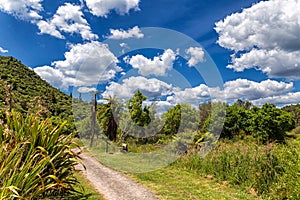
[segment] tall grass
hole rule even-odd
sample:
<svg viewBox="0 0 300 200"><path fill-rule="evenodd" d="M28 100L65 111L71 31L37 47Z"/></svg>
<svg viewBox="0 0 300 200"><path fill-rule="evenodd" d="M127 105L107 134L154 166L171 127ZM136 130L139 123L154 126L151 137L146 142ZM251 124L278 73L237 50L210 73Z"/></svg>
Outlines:
<svg viewBox="0 0 300 200"><path fill-rule="evenodd" d="M60 135L65 123L54 128L48 119L44 120L39 119L37 116L31 115L25 118L20 114L13 111L7 114L0 124L0 199L34 199L53 198L57 199L76 194L74 187L78 182L73 173L74 167L77 163L78 155L71 151L72 139L73 135Z"/></svg>
<svg viewBox="0 0 300 200"><path fill-rule="evenodd" d="M259 196L271 199L300 199L300 147L293 143L285 144L280 144L258 145L248 141L239 141L237 142L220 142L216 148L205 157L201 158L196 152L190 154L184 157L174 164L177 166L194 170L200 174L198 175L211 175L219 180L228 182L235 185L239 185L244 189L250 191L255 191Z"/></svg>

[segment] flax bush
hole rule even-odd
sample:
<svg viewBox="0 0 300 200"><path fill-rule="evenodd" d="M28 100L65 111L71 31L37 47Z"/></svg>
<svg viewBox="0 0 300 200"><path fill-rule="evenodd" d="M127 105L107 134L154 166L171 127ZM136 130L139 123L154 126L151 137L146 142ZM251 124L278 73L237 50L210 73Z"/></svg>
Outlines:
<svg viewBox="0 0 300 200"><path fill-rule="evenodd" d="M65 122L59 126L54 127L49 119L41 119L34 115L24 117L18 113L13 111L10 113L6 113L0 120L0 199L39 199L52 198L59 199L74 195L78 192L73 188L78 182L74 176L74 167L78 162L78 155L71 151L72 139L73 135L62 135L61 132L65 124Z"/></svg>

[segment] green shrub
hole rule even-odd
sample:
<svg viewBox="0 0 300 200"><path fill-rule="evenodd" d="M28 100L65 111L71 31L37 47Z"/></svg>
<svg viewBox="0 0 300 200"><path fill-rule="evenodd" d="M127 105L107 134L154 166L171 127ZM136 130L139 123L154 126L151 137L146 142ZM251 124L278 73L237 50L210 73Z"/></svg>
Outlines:
<svg viewBox="0 0 300 200"><path fill-rule="evenodd" d="M13 111L12 113L5 113L5 123L0 123L0 199L34 199L53 198L58 199L63 196L67 196L76 194L74 187L78 182L73 174L74 170L74 166L78 163L77 154L71 151L70 145L72 144L72 135L62 135L60 134L65 124L55 127L50 123L49 119L41 120L33 114L23 119L22 115Z"/></svg>
<svg viewBox="0 0 300 200"><path fill-rule="evenodd" d="M261 142L265 144L269 142L278 141L284 141L286 136L286 132L292 130L295 126L295 122L293 116L289 113L276 107L275 105L266 103L260 108L254 107L252 110L252 115L249 129L253 136Z"/></svg>

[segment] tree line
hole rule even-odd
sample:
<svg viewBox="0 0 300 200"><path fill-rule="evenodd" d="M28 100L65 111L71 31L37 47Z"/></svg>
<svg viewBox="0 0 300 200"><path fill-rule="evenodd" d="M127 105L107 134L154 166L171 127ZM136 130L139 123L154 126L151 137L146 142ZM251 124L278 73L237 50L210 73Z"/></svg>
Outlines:
<svg viewBox="0 0 300 200"><path fill-rule="evenodd" d="M222 102L207 102L202 104L195 108L188 104L178 104L171 108L161 115L157 115L155 108L155 101L150 105L144 106L143 102L148 98L139 91L137 91L132 98L124 104L120 103L118 99L114 97L106 98L107 103L97 105L97 120L99 127L97 127L98 132L105 134L111 141L125 141L131 138L135 138L141 143L157 142L161 136L167 136L171 137L183 132L197 132L200 134L210 133L221 138L233 139L234 138L242 138L250 136L254 138L259 142L264 143L276 141L283 142L286 136L286 132L295 128L297 121L292 113L288 112L284 109L277 108L274 104L265 104L261 107L254 106L248 101L237 100L234 104L230 105ZM89 121L87 116L85 122L86 134L89 138Z"/></svg>

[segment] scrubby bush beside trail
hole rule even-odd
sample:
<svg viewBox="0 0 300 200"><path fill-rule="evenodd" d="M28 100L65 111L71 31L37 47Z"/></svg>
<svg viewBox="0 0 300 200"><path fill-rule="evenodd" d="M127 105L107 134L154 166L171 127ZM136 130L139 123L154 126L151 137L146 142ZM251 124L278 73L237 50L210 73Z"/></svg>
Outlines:
<svg viewBox="0 0 300 200"><path fill-rule="evenodd" d="M19 113L13 111L10 113L5 113L0 120L0 199L37 199L56 198L54 199L66 198L77 193L74 187L78 182L74 176L74 167L78 162L78 155L71 151L72 139L73 135L62 135L61 132L65 124L65 122L59 126L54 127L49 119L39 119L36 115L31 115L25 118Z"/></svg>
<svg viewBox="0 0 300 200"><path fill-rule="evenodd" d="M178 161L174 164L183 168L193 170L202 175L210 175L221 181L227 181L231 184L238 185L242 188L249 191L250 190L255 191L260 196L267 199L300 199L300 148L293 142L286 144L277 144L273 143L266 145L257 145L255 142L243 141L234 142L228 141L226 142L220 142L206 157L202 158L196 153L191 153Z"/></svg>

